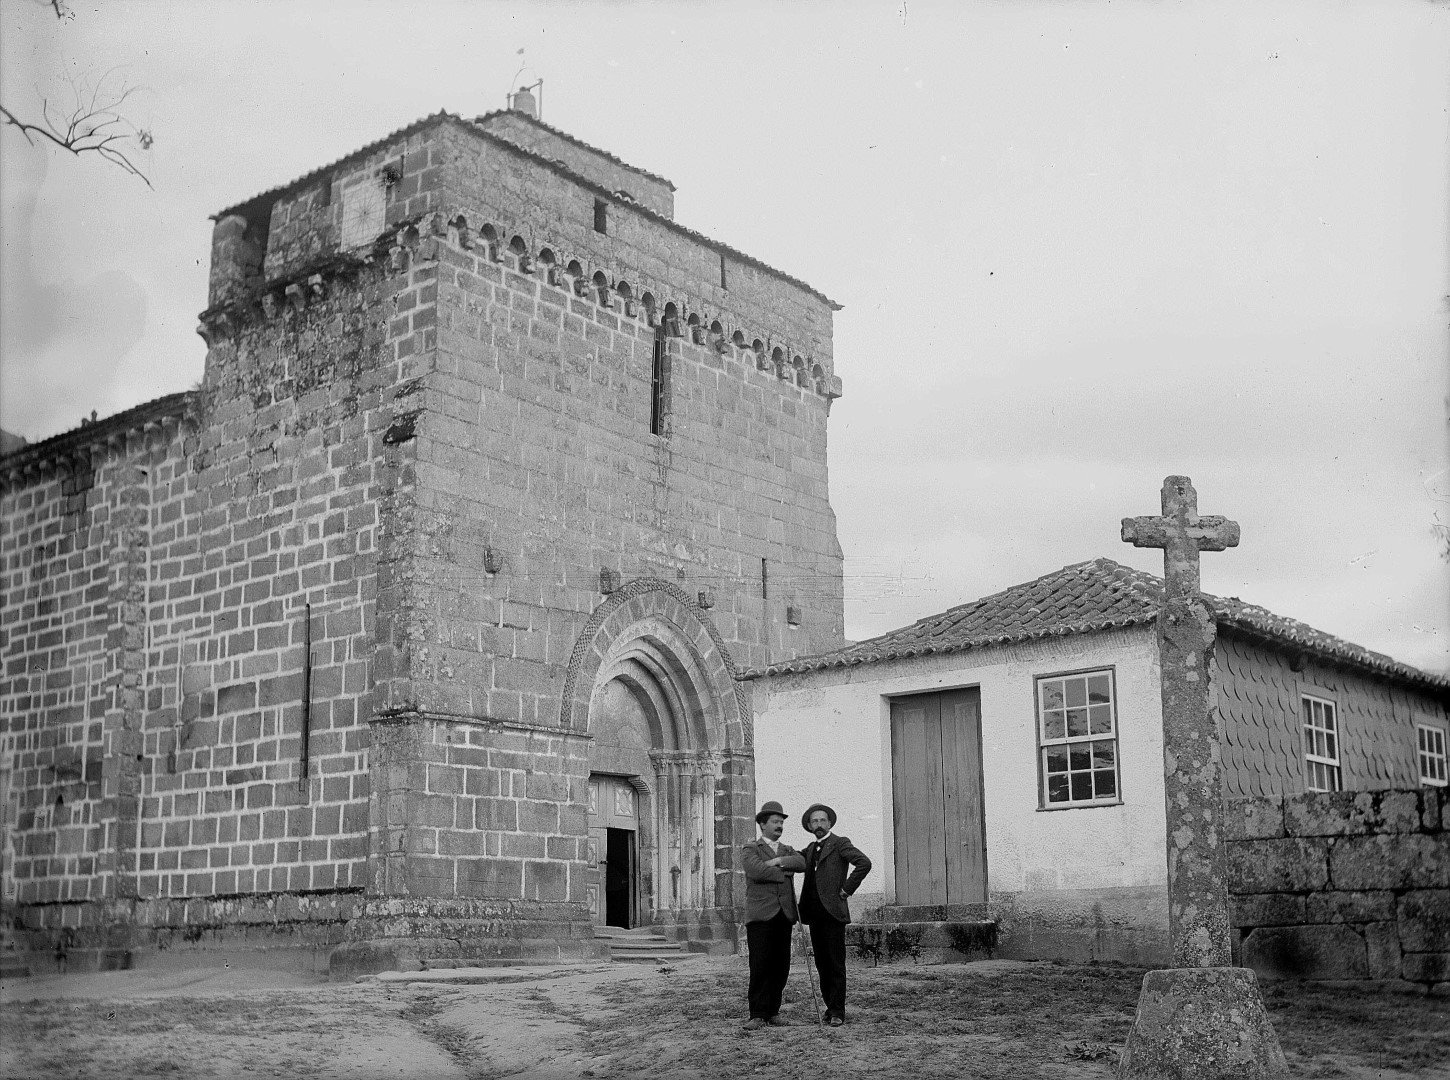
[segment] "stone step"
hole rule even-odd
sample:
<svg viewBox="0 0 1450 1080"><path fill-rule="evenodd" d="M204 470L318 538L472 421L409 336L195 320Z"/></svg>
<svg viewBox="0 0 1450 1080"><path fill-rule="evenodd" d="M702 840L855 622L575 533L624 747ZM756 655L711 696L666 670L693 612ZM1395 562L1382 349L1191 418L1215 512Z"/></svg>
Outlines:
<svg viewBox="0 0 1450 1080"><path fill-rule="evenodd" d="M662 939L639 941L614 941L610 946L615 956L637 953L682 953L687 951L685 944L680 942L668 942Z"/></svg>
<svg viewBox="0 0 1450 1080"><path fill-rule="evenodd" d="M627 964L652 964L671 965L697 959L703 954L680 951L676 952L670 951L631 951L623 953L617 952L612 957L613 962Z"/></svg>

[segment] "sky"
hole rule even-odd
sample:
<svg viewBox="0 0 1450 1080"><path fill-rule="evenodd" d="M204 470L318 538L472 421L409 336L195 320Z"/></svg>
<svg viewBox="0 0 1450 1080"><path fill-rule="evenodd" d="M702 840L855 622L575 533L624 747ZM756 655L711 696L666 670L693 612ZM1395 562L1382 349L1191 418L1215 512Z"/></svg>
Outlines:
<svg viewBox="0 0 1450 1080"><path fill-rule="evenodd" d="M469 117L504 106L507 90L542 76L544 121L676 183L676 220L806 281L838 302L833 356L846 387L830 418L830 492L845 555L847 636L860 639L1089 558L1106 557L1161 574L1161 554L1121 543L1120 518L1155 513L1164 476L1189 474L1203 511L1239 521L1241 546L1202 557L1204 589L1245 599L1431 671L1450 673L1450 139L1450 5L1426 3L927 3L922 0L833 3L369 3L356 0L75 3L63 23L42 0L0 0L0 103L23 117L101 77L135 88L125 115L155 141L132 156L152 186L102 162L29 146L13 127L0 132L0 425L34 440L200 382L206 350L194 329L206 299L211 214L318 167L440 108Z"/></svg>

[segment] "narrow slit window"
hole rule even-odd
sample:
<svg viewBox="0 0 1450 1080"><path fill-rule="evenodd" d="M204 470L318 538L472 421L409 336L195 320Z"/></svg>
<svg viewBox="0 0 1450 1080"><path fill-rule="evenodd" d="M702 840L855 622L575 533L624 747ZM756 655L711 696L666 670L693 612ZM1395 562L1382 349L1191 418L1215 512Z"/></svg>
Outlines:
<svg viewBox="0 0 1450 1080"><path fill-rule="evenodd" d="M651 384L651 407L650 430L653 435L663 435L664 419L667 402L668 376L665 337L665 328L661 326L656 328L653 346Z"/></svg>
<svg viewBox="0 0 1450 1080"><path fill-rule="evenodd" d="M727 282L726 263L724 253L719 254L719 272L720 286L723 290L728 288Z"/></svg>
<svg viewBox="0 0 1450 1080"><path fill-rule="evenodd" d="M599 233L603 234L607 234L607 203L603 200L599 199L595 199L594 204L594 230Z"/></svg>

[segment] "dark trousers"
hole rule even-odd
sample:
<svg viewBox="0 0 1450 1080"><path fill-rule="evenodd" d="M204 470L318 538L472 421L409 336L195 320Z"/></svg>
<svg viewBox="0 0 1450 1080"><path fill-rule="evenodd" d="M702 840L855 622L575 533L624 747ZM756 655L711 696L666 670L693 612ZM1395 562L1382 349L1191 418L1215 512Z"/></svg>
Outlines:
<svg viewBox="0 0 1450 1080"><path fill-rule="evenodd" d="M810 926L810 933L817 971L819 975L822 998L827 1012L845 1019L846 961L845 924L822 914L817 914Z"/></svg>
<svg viewBox="0 0 1450 1080"><path fill-rule="evenodd" d="M746 923L746 930L749 958L749 1005L751 1018L769 1019L778 1013L784 988L788 979L791 959L791 939L793 924L784 914L779 913L770 921Z"/></svg>

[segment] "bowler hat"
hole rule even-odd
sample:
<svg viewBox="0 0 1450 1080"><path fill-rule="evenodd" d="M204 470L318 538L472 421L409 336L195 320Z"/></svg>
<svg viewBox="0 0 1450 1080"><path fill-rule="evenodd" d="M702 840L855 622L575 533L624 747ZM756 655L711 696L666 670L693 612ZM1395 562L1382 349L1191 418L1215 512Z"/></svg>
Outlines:
<svg viewBox="0 0 1450 1080"><path fill-rule="evenodd" d="M764 823L770 816L780 816L784 818L790 817L784 811L780 803L772 800L762 804L760 809L755 818L757 824Z"/></svg>
<svg viewBox="0 0 1450 1080"><path fill-rule="evenodd" d="M803 825L809 821L813 812L818 810L826 813L833 829L837 820L836 812L826 804L820 803L816 803L808 807L802 816Z"/></svg>

